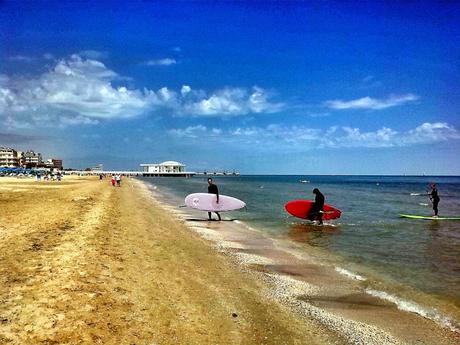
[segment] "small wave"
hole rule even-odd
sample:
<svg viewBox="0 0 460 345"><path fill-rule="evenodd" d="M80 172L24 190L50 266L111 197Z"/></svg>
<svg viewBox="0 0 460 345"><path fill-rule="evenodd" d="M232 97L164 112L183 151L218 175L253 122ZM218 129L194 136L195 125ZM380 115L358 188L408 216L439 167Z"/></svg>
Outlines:
<svg viewBox="0 0 460 345"><path fill-rule="evenodd" d="M422 194L420 193L410 193L411 196L419 196Z"/></svg>
<svg viewBox="0 0 460 345"><path fill-rule="evenodd" d="M247 229L253 231L257 231L256 229L250 226L244 222L243 222L239 220L233 220L233 222L239 224L243 226Z"/></svg>
<svg viewBox="0 0 460 345"><path fill-rule="evenodd" d="M418 304L414 302L400 298L396 296L389 294L385 292L371 289L366 289L366 293L384 300L394 303L398 308L398 309L418 314L439 324L455 332L460 332L453 321L449 318L438 313L435 309L429 308L425 308Z"/></svg>
<svg viewBox="0 0 460 345"><path fill-rule="evenodd" d="M353 279L361 281L366 281L366 278L362 277L364 276L359 275L347 270L340 267L335 267L335 270L339 273Z"/></svg>

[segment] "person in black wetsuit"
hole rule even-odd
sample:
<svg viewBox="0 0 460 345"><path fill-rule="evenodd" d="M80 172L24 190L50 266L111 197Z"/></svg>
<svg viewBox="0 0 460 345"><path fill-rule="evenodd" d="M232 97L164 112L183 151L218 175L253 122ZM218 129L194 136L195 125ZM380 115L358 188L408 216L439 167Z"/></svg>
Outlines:
<svg viewBox="0 0 460 345"><path fill-rule="evenodd" d="M431 192L428 194L433 205L434 217L438 217L438 205L440 200L435 182L432 184L431 185Z"/></svg>
<svg viewBox="0 0 460 345"><path fill-rule="evenodd" d="M213 182L212 178L208 178L208 193L212 194L216 194L217 198L217 203L219 203L219 193L218 188ZM214 212L217 214L219 222L221 220L221 216L220 216L219 212ZM211 216L211 212L208 212L209 221L210 220L212 220Z"/></svg>
<svg viewBox="0 0 460 345"><path fill-rule="evenodd" d="M312 190L315 195L315 201L312 205L309 211L308 216L307 218L312 221L317 220L319 225L323 225L322 216L323 207L325 202L325 198L323 194L319 191L320 190L316 188Z"/></svg>

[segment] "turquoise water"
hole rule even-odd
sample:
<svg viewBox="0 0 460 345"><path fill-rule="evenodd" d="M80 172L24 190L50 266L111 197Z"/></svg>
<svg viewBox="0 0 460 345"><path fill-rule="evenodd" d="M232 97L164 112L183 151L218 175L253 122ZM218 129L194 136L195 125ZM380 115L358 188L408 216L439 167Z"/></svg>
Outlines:
<svg viewBox="0 0 460 345"><path fill-rule="evenodd" d="M347 263L366 268L395 283L411 287L428 294L446 299L460 308L460 221L411 220L398 217L400 213L423 215L432 215L431 203L428 196L410 194L428 193L428 184L436 181L441 199L439 206L441 216L460 215L460 177L355 176L240 176L235 177L213 177L221 194L233 196L247 202L247 210L226 213L227 217L238 219L274 237L286 238L301 244L307 250L313 247L324 249L342 263ZM293 199L313 199L312 188L319 188L326 197L326 202L342 210L342 218L329 222L335 226L314 226L305 221L291 217L284 210L283 203ZM190 193L207 191L206 177L188 178L143 178L147 182L157 186L158 190L170 195L171 201L181 205L185 196ZM310 183L299 183L307 179Z"/></svg>

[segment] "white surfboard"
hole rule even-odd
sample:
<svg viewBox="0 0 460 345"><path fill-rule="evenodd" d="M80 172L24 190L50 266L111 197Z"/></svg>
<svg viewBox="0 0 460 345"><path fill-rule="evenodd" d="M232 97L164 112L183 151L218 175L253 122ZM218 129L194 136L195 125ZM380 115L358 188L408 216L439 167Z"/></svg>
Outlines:
<svg viewBox="0 0 460 345"><path fill-rule="evenodd" d="M205 193L194 193L186 196L185 200L185 204L189 207L200 210L205 211L217 212L230 211L240 209L246 206L244 202L236 198L228 196L223 195L219 195L219 203L217 203L217 195L213 194Z"/></svg>

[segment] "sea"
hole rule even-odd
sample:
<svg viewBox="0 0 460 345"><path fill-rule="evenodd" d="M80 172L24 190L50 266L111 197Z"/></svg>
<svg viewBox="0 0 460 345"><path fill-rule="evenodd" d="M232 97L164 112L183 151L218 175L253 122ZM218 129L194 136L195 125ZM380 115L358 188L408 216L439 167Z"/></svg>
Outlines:
<svg viewBox="0 0 460 345"><path fill-rule="evenodd" d="M225 213L225 217L239 221L273 238L295 242L303 250L313 253L326 264L334 266L338 272L367 281L370 293L396 303L402 309L408 309L457 329L460 315L460 220L428 220L401 218L399 214L432 215L432 206L428 195L431 183L436 183L440 197L439 216L460 216L460 176L365 176L251 175L241 176L212 176L222 195L233 196L246 202L247 208L237 211ZM315 199L311 191L317 187L324 195L327 203L341 210L342 216L321 226L290 216L284 209L284 203L294 199ZM190 178L141 178L165 198L167 202L178 207L183 206L185 196L190 193L207 192L207 176L197 176Z"/></svg>

